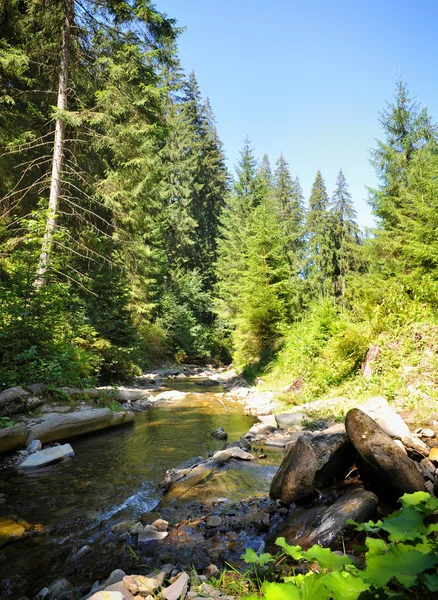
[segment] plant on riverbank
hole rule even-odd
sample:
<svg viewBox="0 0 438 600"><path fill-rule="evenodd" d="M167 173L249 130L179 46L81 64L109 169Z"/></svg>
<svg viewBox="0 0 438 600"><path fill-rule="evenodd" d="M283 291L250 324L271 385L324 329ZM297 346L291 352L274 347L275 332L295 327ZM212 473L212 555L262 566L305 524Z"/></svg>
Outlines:
<svg viewBox="0 0 438 600"><path fill-rule="evenodd" d="M11 417L5 416L1 417L0 418L0 429L6 428L14 425L16 423L9 418Z"/></svg>
<svg viewBox="0 0 438 600"><path fill-rule="evenodd" d="M357 524L351 521L358 531L366 531L365 549L365 567L361 568L347 555L334 554L330 549L316 545L304 552L300 546L290 546L284 538L277 539L277 544L284 552L283 556L291 557L295 563L308 567L307 572L284 577L282 582L265 580L261 586L259 594L246 596L244 600L253 600L261 598L265 600L353 600L370 598L402 600L410 598L426 600L435 598L438 590L438 524L434 522L438 507L438 500L423 491L405 495L400 500L402 508L376 523ZM254 551L248 549L242 558L256 570L275 559L268 553L257 556Z"/></svg>

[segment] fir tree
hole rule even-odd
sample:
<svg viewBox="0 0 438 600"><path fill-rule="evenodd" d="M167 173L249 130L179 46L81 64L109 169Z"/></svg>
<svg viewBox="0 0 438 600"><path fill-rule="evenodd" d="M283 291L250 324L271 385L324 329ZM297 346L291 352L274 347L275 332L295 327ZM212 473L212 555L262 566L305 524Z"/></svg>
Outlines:
<svg viewBox="0 0 438 600"><path fill-rule="evenodd" d="M357 247L360 242L360 235L359 228L356 222L356 213L343 171L340 169L336 183L336 187L332 199L333 228L335 248L335 296L343 296L345 292L345 283L347 274L351 271L355 270L358 266Z"/></svg>
<svg viewBox="0 0 438 600"><path fill-rule="evenodd" d="M329 208L329 200L323 178L318 170L311 192L306 222L306 232L308 253L307 254L306 274L316 294L324 297L333 294L333 280L335 272L335 249L333 231L333 220Z"/></svg>

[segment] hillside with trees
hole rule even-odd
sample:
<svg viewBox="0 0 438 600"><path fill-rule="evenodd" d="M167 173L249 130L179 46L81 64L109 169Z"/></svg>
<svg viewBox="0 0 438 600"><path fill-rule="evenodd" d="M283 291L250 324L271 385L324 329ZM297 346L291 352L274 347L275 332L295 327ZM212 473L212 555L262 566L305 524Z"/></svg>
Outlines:
<svg viewBox="0 0 438 600"><path fill-rule="evenodd" d="M67 0L50 8L40 0L21 3L11 0L2 7L0 61L2 97L0 129L1 159L0 252L0 380L3 387L33 382L86 386L97 381L120 382L161 361L234 362L249 379L261 374L269 385L279 390L289 383L295 391L285 398L296 403L296 395L313 399L355 379L370 347L390 341L399 329L407 345L415 345L415 331L435 331L436 285L437 129L427 111L411 98L405 83L397 81L394 99L381 114L382 138L370 156L380 183L368 196L378 223L374 231L360 231L347 176L340 167L334 190L328 190L322 173L318 169L309 198L305 200L299 178L282 153L272 166L266 154L259 161L249 139L245 140L234 174L229 173L210 101L202 96L194 73L186 75L179 65L176 24L147 1L98 3ZM397 385L381 372L390 370L388 360L367 385Z"/></svg>

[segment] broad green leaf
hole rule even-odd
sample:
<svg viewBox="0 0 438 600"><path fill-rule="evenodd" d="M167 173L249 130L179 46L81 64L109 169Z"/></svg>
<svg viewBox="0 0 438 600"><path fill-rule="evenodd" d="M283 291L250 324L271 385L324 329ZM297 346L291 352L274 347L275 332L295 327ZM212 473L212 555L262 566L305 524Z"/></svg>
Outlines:
<svg viewBox="0 0 438 600"><path fill-rule="evenodd" d="M244 554L241 555L241 559L245 561L243 562L250 563L257 563L258 561L258 556L255 551L251 548L247 548Z"/></svg>
<svg viewBox="0 0 438 600"><path fill-rule="evenodd" d="M368 549L366 556L370 556L375 554L380 555L384 553L388 550L388 546L384 540L372 538L367 538L365 541L366 546Z"/></svg>
<svg viewBox="0 0 438 600"><path fill-rule="evenodd" d="M285 537L281 537L276 539L276 545L280 546L285 552L295 560L300 560L304 557L303 552L300 546L292 546L287 543Z"/></svg>
<svg viewBox="0 0 438 600"><path fill-rule="evenodd" d="M410 507L415 508L420 511L427 515L429 515L438 510L438 499L432 496L426 492L419 491L411 494L405 494L400 498L400 502L404 508Z"/></svg>
<svg viewBox="0 0 438 600"><path fill-rule="evenodd" d="M369 589L371 585L364 581L359 577L354 576L346 572L334 571L324 576L324 584L331 593L334 598L339 598L343 600L355 600L359 597L361 593Z"/></svg>
<svg viewBox="0 0 438 600"><path fill-rule="evenodd" d="M422 580L423 580L425 585L429 590L433 592L437 592L438 590L438 574L436 573L434 574L426 574L422 576Z"/></svg>
<svg viewBox="0 0 438 600"><path fill-rule="evenodd" d="M319 545L315 545L303 553L303 557L312 561L317 561L322 568L327 569L338 569L353 563L347 555L339 556L335 554L328 548L323 548Z"/></svg>
<svg viewBox="0 0 438 600"><path fill-rule="evenodd" d="M309 572L304 578L303 584L301 588L301 600L330 600L330 592L324 585L325 574L321 575L313 572Z"/></svg>
<svg viewBox="0 0 438 600"><path fill-rule="evenodd" d="M295 585L288 583L275 583L265 582L262 587L262 592L264 595L266 600L303 600L299 589Z"/></svg>
<svg viewBox="0 0 438 600"><path fill-rule="evenodd" d="M273 562L274 560L273 556L269 553L262 553L258 558L258 564L262 566L270 562Z"/></svg>
<svg viewBox="0 0 438 600"><path fill-rule="evenodd" d="M389 533L389 540L394 542L403 541L411 541L420 537L426 533L426 527L423 522L424 518L423 514L413 508L403 508L403 509L394 513L384 520L381 526L381 528Z"/></svg>
<svg viewBox="0 0 438 600"><path fill-rule="evenodd" d="M380 530L382 522L380 520L376 522L370 521L366 523L357 523L354 521L350 519L348 519L345 523L355 525L356 530L359 531L365 531L371 533L378 533Z"/></svg>
<svg viewBox="0 0 438 600"><path fill-rule="evenodd" d="M433 553L425 554L409 546L400 544L391 546L386 553L379 552L376 547L376 552L368 552L366 556L366 568L363 574L364 580L379 587L384 586L393 578L405 585L412 586L412 578L420 574L424 571L434 566L437 558ZM370 540L366 540L368 545Z"/></svg>

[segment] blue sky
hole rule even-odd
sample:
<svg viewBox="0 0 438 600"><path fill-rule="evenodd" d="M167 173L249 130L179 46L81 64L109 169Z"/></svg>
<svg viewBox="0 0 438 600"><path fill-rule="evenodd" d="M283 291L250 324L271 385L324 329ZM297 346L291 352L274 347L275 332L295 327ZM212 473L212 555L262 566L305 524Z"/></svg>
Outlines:
<svg viewBox="0 0 438 600"><path fill-rule="evenodd" d="M267 152L273 166L281 151L289 162L292 174L299 176L307 199L317 170L321 170L331 196L339 168L343 167L356 207L360 226L372 226L373 220L366 199L366 186L377 184L373 169L369 164L369 150L375 146L375 139L382 137L378 114L392 98L395 81L400 73L407 83L412 94L436 116L438 86L436 74L438 3L428 0L416 3L405 0L363 0L359 2L340 0L309 0L305 2L273 0L269 3L258 0L155 0L158 9L177 19L178 25L187 27L179 41L181 63L186 72L194 69L203 95L209 97L217 119L219 136L223 142L229 167L233 169L247 134L259 158Z"/></svg>

